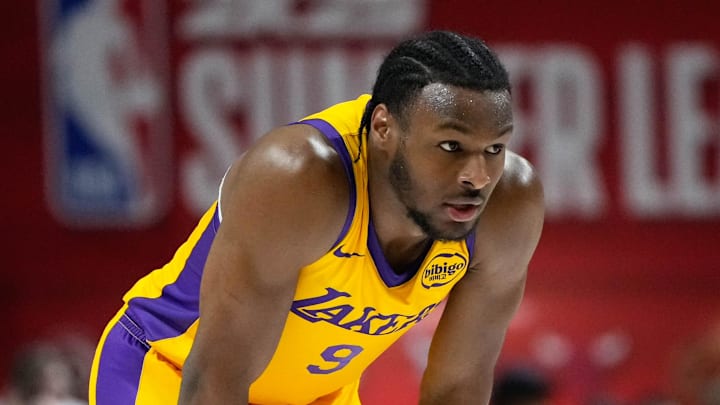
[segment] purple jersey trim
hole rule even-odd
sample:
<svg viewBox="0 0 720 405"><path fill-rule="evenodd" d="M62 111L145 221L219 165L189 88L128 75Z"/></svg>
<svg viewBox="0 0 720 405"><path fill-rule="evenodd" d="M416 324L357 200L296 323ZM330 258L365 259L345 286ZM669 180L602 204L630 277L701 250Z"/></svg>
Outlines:
<svg viewBox="0 0 720 405"><path fill-rule="evenodd" d="M433 244L429 244L421 255L414 261L409 264L399 273L394 271L392 267L385 258L376 233L372 220L370 220L368 234L368 247L379 274L384 283L389 287L395 287L403 284L411 279L416 274L432 245Z"/></svg>
<svg viewBox="0 0 720 405"><path fill-rule="evenodd" d="M178 336L185 332L199 317L199 298L200 282L207 256L219 226L218 210L216 208L212 219L195 245L177 279L174 283L166 285L162 290L161 296L157 298L136 297L129 300L126 315L140 326L149 342Z"/></svg>
<svg viewBox="0 0 720 405"><path fill-rule="evenodd" d="M130 404L135 403L145 355L147 351L147 347L128 331L119 321L112 328L108 334L100 352L96 383L96 403L101 404Z"/></svg>
<svg viewBox="0 0 720 405"><path fill-rule="evenodd" d="M310 119L297 122L292 124L304 124L311 125L322 133L331 143L340 156L344 168L349 182L350 192L350 204L347 216L341 232L339 236L333 245L335 248L346 235L349 230L356 208L356 181L353 169L353 160L350 155L341 136L334 127L324 120L318 119Z"/></svg>
<svg viewBox="0 0 720 405"><path fill-rule="evenodd" d="M417 272L420 266L426 257L433 243L429 243L422 254L414 261L410 263L399 273L393 270L391 265L387 261L380 246L372 220L370 220L368 236L368 246L381 278L388 287L396 287L410 280ZM473 230L466 238L465 242L468 249L469 261L473 260L472 259L475 240L475 233Z"/></svg>

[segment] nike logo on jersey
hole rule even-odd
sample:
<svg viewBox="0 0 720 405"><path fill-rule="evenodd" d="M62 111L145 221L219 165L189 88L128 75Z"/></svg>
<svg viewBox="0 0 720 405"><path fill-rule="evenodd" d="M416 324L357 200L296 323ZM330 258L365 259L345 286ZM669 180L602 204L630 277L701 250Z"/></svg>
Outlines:
<svg viewBox="0 0 720 405"><path fill-rule="evenodd" d="M335 256L341 258L361 257L365 256L363 254L355 253L356 252L347 253L343 251L342 250L342 249L344 245L341 245L333 252Z"/></svg>

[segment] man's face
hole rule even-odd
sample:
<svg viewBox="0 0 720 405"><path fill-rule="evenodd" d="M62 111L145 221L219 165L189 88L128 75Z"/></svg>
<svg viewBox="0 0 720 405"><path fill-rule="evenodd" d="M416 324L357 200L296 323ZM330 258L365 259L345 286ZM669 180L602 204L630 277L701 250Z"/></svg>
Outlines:
<svg viewBox="0 0 720 405"><path fill-rule="evenodd" d="M414 103L405 112L404 125L397 125L399 132L398 145L389 167L389 180L398 198L406 207L408 216L430 237L437 240L460 240L465 238L475 227L491 193L503 173L505 158L505 149L512 131L512 115L510 95L506 92L475 91L441 84L432 84L425 87Z"/></svg>

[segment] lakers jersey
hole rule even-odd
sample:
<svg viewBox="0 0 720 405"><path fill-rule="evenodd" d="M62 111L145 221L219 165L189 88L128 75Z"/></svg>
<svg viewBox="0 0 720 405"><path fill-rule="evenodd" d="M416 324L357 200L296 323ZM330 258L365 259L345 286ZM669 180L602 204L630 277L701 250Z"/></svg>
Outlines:
<svg viewBox="0 0 720 405"><path fill-rule="evenodd" d="M395 272L385 259L370 217L366 160L366 148L361 148L357 129L370 96L364 95L355 100L339 104L298 122L315 127L327 138L341 157L350 186L350 202L345 224L333 247L315 262L299 270L298 284L278 346L268 366L250 388L250 402L261 404L306 404L357 383L362 372L395 341L434 310L463 276L468 268L473 240L455 242L435 241L423 256L404 272ZM124 297L127 304L126 316L142 330L149 345L181 370L189 352L198 326L200 281L210 246L222 220L216 204L207 211L191 235L168 264L140 280Z"/></svg>

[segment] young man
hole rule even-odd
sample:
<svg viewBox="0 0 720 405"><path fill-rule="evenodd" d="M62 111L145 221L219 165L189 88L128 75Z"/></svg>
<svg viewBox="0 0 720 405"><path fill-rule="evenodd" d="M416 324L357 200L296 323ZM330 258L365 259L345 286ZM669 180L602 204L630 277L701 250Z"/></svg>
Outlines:
<svg viewBox="0 0 720 405"><path fill-rule="evenodd" d="M448 32L434 32L399 44L382 63L372 94L336 106L265 135L233 165L223 182L218 203L211 207L170 263L139 281L124 297L125 304L102 335L94 363L90 404L229 404L359 404L358 387L362 372L381 353L449 296L442 318L434 336L421 389L421 404L488 403L494 368L507 327L523 293L527 265L539 239L543 221L542 187L529 163L506 149L513 128L509 77L495 55L481 41Z"/></svg>

